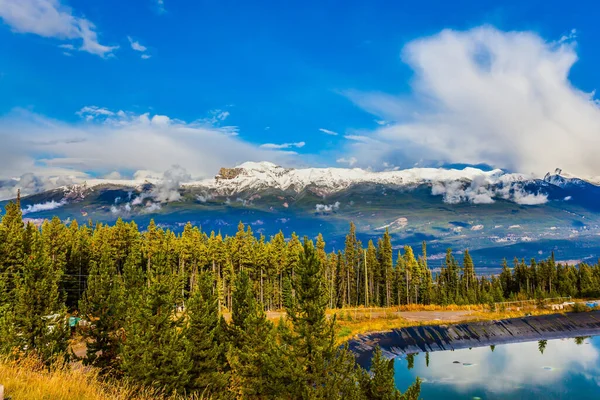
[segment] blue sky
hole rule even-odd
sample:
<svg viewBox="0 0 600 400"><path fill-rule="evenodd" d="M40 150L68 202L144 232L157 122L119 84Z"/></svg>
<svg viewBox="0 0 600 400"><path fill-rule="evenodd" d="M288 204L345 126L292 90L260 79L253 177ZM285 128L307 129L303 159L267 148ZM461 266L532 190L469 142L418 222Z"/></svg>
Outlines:
<svg viewBox="0 0 600 400"><path fill-rule="evenodd" d="M550 160L525 161L530 149L519 156L503 157L481 146L460 156L457 141L474 148L481 142L481 131L491 127L491 142L505 152L526 132L523 148L544 139L540 131L558 129L556 137L582 136L571 150L574 154L596 143L592 134L582 134L578 122L586 121L585 131L593 131L600 120L594 108L581 115L571 109L579 100L593 105L593 95L580 99L600 86L599 57L600 30L593 4L568 7L556 1L434 1L412 2L382 1L316 1L292 2L256 1L111 0L0 0L0 115L0 135L13 144L5 147L12 155L24 153L16 168L5 168L4 178L30 172L43 175L99 175L115 172L125 176L141 170L159 173L169 164L178 163L177 146L197 146L198 158L212 158L207 168L183 164L193 177L211 174L219 163L226 165L248 158L266 158L289 165L363 166L378 169L441 164L452 162L485 163L542 174L551 165ZM122 128L144 114L168 117L169 129L203 129L225 137L223 145L206 154L206 138L174 144L170 157L159 152L160 145L133 149L133 140L123 142L142 162L125 162L117 157L110 163L88 162L94 155L92 149L39 146L50 141L102 143L102 136L117 138L105 142L118 147ZM465 105L459 91L446 95L455 75L464 70L449 51L443 58L435 46L446 48L460 40L461 49L492 57L490 72L478 81L463 81L465 92L474 93L484 84L493 94L508 84L498 81L509 75L520 86L483 110L473 106L489 98L485 93L473 94ZM474 125L466 121L470 112L480 116L521 100L528 103L517 110L501 110L502 119L524 120L520 110L546 103L551 112L542 112L525 125L498 128L493 116ZM558 161L572 169L593 176L594 170L567 156ZM547 63L557 66L556 75L543 82L537 81ZM162 141L157 123L146 140ZM543 94L541 100L528 94L526 99L519 98L520 89ZM428 133L450 124L453 128L444 136ZM548 150L555 161L562 148L553 148ZM503 54L515 58L505 65L500 63ZM565 106L555 104L556 96L570 103ZM446 83L438 82L435 76L447 74ZM560 75L566 63L566 80ZM147 160L161 160L156 167ZM117 118L120 109L128 117ZM15 143L24 134L28 140ZM443 36L445 29L456 35ZM27 143L39 144L23 150ZM528 65L520 64L519 54ZM453 147L452 155L443 149Z"/></svg>

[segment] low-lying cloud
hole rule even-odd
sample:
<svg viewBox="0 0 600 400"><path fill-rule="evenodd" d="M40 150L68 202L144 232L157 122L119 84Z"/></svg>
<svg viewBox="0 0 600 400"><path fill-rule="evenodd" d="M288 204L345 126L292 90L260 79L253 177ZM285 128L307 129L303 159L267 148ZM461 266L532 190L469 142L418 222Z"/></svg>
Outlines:
<svg viewBox="0 0 600 400"><path fill-rule="evenodd" d="M359 160L368 160L369 166L380 169L384 162L403 167L431 162L486 163L523 172L541 175L558 167L581 176L598 175L600 160L596 154L600 144L600 110L591 88L587 92L574 87L569 78L570 69L578 59L573 34L557 41L547 41L534 32L503 32L488 25L465 31L445 30L436 35L415 40L407 44L402 51L402 60L414 70L411 95L405 97L373 92L346 91L346 95L361 108L389 123L373 131L352 135L346 150ZM373 142L364 140L368 136Z"/></svg>
<svg viewBox="0 0 600 400"><path fill-rule="evenodd" d="M330 213L339 210L341 203L338 201L334 202L336 203L326 205L324 204L317 204L315 208L315 212L318 213Z"/></svg>
<svg viewBox="0 0 600 400"><path fill-rule="evenodd" d="M54 210L67 204L67 201L64 199L58 202L52 200L47 202L29 205L22 209L22 214L25 215L38 212Z"/></svg>
<svg viewBox="0 0 600 400"><path fill-rule="evenodd" d="M178 165L174 165L173 167L166 171L164 173L161 180L155 185L151 193L152 197L157 201L163 203L176 201L180 200L181 196L179 192L179 189L182 183L191 181L191 176L185 169Z"/></svg>
<svg viewBox="0 0 600 400"><path fill-rule="evenodd" d="M504 199L522 205L538 205L548 203L548 196L543 193L531 193L526 191L520 182L505 183L504 185L495 185L485 182L481 179L475 179L467 184L461 181L443 182L437 182L433 183L431 193L437 196L443 196L443 201L448 204L456 204L466 202L476 204L492 204L498 199Z"/></svg>

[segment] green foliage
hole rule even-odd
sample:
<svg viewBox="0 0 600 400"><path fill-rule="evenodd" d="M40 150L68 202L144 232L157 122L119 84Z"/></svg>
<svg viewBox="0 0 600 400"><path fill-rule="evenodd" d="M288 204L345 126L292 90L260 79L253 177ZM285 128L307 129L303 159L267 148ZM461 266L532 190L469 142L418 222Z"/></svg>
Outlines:
<svg viewBox="0 0 600 400"><path fill-rule="evenodd" d="M179 277L169 272L168 260L163 253L157 249L149 248L151 264L150 268L147 272L147 286L142 289L136 305L130 308L124 327L126 337L121 352L123 373L128 377L144 385L156 387L170 392L183 393L189 386L192 379L191 371L192 367L192 360L189 347L185 339L184 326L184 318L176 314L175 307L177 303L179 291Z"/></svg>
<svg viewBox="0 0 600 400"><path fill-rule="evenodd" d="M48 364L60 357L67 356L68 338L69 332L67 327L64 304L59 293L60 271L55 271L50 259L47 254L40 234L36 232L32 244L32 252L25 259L22 272L15 279L12 316L15 324L9 328L13 333L13 344L15 348L26 353L33 352Z"/></svg>
<svg viewBox="0 0 600 400"><path fill-rule="evenodd" d="M293 234L287 241L282 232L270 238L256 237L250 228L241 223L235 236L231 237L212 232L208 234L187 223L180 236L151 222L144 233L135 223L118 220L115 225L63 224L57 218L43 223L41 230L30 223L24 226L19 205L10 203L0 223L0 351L36 352L48 363L67 354L66 310L77 313L90 323L81 331L89 347L84 362L135 382L179 393L196 393L229 398L397 398L397 392L382 389L389 386L391 365L382 358L375 360L372 376L359 368L349 350L337 346L335 342L348 333L337 328L336 319L328 317L327 307L392 306L411 304L492 304L512 299L542 299L552 296L596 296L600 294L600 264L562 265L553 258L527 263L516 258L511 269L505 261L500 276L480 276L468 250L458 261L449 248L440 268L431 273L424 242L420 255L407 245L394 258L389 231L364 248L351 224L342 252L327 254L324 237L318 235L316 245ZM267 312L284 308L288 315L276 327L266 319ZM418 381L401 398L416 398L420 389ZM341 318L352 319L352 311L341 312ZM223 314L231 311L231 321L226 323Z"/></svg>
<svg viewBox="0 0 600 400"><path fill-rule="evenodd" d="M109 248L110 244L106 242L102 244L98 260L91 260L90 274L87 280L87 289L80 303L79 308L81 315L89 324L87 329L83 330L83 337L87 344L87 352L83 361L85 365L92 365L99 368L102 373L117 372L118 352L124 336L123 327L126 307L124 286L122 278L117 272L117 268Z"/></svg>

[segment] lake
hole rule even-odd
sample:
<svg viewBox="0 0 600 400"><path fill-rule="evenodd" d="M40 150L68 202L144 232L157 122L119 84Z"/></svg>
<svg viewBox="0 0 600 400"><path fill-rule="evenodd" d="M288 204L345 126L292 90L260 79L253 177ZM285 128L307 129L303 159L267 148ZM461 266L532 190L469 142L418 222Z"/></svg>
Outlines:
<svg viewBox="0 0 600 400"><path fill-rule="evenodd" d="M435 399L455 399L510 400L521 399L550 400L554 399L569 400L600 399L600 336L580 338L548 340L544 342L527 342L497 345L493 350L489 347L432 352L428 354L420 353L414 355L412 369L408 369L411 356L402 356L395 359L395 378L397 387L403 391L419 376L423 381L421 395L424 400Z"/></svg>

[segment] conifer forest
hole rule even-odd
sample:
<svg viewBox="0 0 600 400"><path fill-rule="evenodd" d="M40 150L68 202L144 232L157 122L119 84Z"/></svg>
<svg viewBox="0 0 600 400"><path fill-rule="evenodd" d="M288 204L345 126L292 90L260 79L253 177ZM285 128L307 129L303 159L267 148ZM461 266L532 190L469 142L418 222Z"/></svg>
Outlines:
<svg viewBox="0 0 600 400"><path fill-rule="evenodd" d="M17 358L34 355L47 364L77 362L99 369L104 376L173 393L211 398L360 399L418 399L420 388L419 379L402 394L395 388L393 362L376 350L369 371L358 366L352 353L336 341L336 318L325 311L350 307L388 307L411 304L489 304L509 300L533 299L556 296L599 296L600 264L563 265L552 258L539 261L514 260L497 276L479 275L468 251L455 256L449 248L444 259L428 260L426 242L419 250L407 246L394 251L389 233L363 244L358 239L351 223L343 251L327 253L325 237L286 237L281 233L268 238L253 234L251 227L240 224L235 236L224 236L187 224L180 235L152 223L143 228L120 219L113 225L46 220L40 227L23 221L19 200L7 206L0 223L0 351L7 357ZM88 348L80 361L69 347L74 335L79 335ZM286 315L274 323L267 318L267 311L284 310ZM68 320L75 315L82 320L77 327L69 327Z"/></svg>

